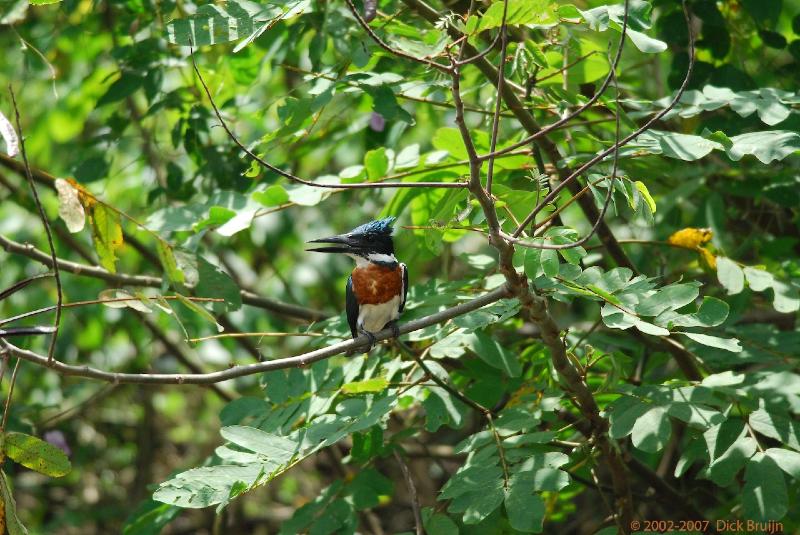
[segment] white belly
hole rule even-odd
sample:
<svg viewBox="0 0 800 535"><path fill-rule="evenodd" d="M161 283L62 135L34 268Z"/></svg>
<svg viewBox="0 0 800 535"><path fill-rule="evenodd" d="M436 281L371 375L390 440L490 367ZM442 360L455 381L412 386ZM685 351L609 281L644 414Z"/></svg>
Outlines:
<svg viewBox="0 0 800 535"><path fill-rule="evenodd" d="M399 313L400 295L384 303L378 304L365 304L360 306L358 321L358 327L369 332L377 332L384 328L388 322L399 319Z"/></svg>

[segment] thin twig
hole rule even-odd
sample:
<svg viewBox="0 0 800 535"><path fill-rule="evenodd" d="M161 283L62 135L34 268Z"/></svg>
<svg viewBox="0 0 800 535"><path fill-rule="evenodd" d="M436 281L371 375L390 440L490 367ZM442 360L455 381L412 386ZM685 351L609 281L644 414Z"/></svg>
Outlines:
<svg viewBox="0 0 800 535"><path fill-rule="evenodd" d="M2 422L0 425L0 434L4 433L6 429L6 426L9 413L15 384L20 363L22 359L18 358L15 364L10 380L8 396L5 401ZM4 342L0 339L0 343ZM58 364L57 360L55 364Z"/></svg>
<svg viewBox="0 0 800 535"><path fill-rule="evenodd" d="M580 116L585 111L595 104L604 93L611 82L615 71L620 61L625 42L629 11L629 0L625 0L621 33L616 54L611 66L609 73L593 96L583 104L570 113L564 116L560 119L540 129L521 140L497 151L493 150L488 154L481 156L482 161L488 160L490 157L499 155L511 150L514 150L529 144L533 141L542 137L559 128L566 123L576 117ZM562 70L568 69L571 65L567 65ZM498 76L502 75L498 72Z"/></svg>
<svg viewBox="0 0 800 535"><path fill-rule="evenodd" d="M609 180L609 187L601 211L594 222L590 231L583 237L571 243L551 245L542 243L526 242L516 239L516 236L502 235L505 239L512 243L526 247L537 249L551 249L560 250L578 247L586 243L592 238L603 221L613 195L617 174L619 158L620 138L620 125L619 99L620 93L616 74L612 69L612 76L615 89L615 101L616 105L615 122L615 136L612 171ZM525 229L525 223L518 225L518 229Z"/></svg>
<svg viewBox="0 0 800 535"><path fill-rule="evenodd" d="M103 268L60 259L56 259L54 264L50 256L31 245L19 243L0 235L0 246L7 251L24 255L52 268L53 265L57 265L61 270L81 276L85 276L103 280L117 286L132 286L161 288L163 284L163 278L143 275L130 275L119 273L111 273ZM326 313L297 305L286 303L262 296L247 290L240 290L242 301L246 304L272 311L287 316L307 321L315 321L329 317Z"/></svg>
<svg viewBox="0 0 800 535"><path fill-rule="evenodd" d="M397 450L394 450L394 456L399 465L408 489L411 501L415 522L416 535L424 535L423 524L420 505L416 488L409 469L407 465L400 455Z"/></svg>
<svg viewBox="0 0 800 535"><path fill-rule="evenodd" d="M54 244L52 234L47 216L41 204L26 154L25 141L20 119L20 115L12 86L10 83L8 87L15 113L17 128L20 140L20 150L22 157L25 170L25 174L28 180L32 195L45 230L53 266L53 274L56 285L57 293L57 301L53 325L54 329L47 353L48 363L52 364L54 358L55 348L58 336L58 331L60 324L63 300L63 292Z"/></svg>
<svg viewBox="0 0 800 535"><path fill-rule="evenodd" d="M450 72L451 67L440 64L430 59L417 57L394 48L380 38L372 29L367 22L361 15L351 0L345 0L352 14L359 24L376 44L391 54L404 59L426 65L446 73Z"/></svg>
<svg viewBox="0 0 800 535"><path fill-rule="evenodd" d="M194 70L201 84L213 110L223 129L231 140L248 156L263 167L293 182L315 187L330 189L367 189L390 188L465 188L465 184L461 182L372 182L349 184L329 184L319 183L303 179L289 172L283 170L269 163L245 146L232 131L223 118L221 113L213 98L207 85L201 74L194 57L193 48L190 54Z"/></svg>
<svg viewBox="0 0 800 535"><path fill-rule="evenodd" d="M500 118L503 85L505 78L505 68L507 44L507 28L506 24L508 7L508 0L504 0L500 31L501 44L500 63L498 71L496 100L492 126L490 149L490 153L494 153L496 149ZM490 157L488 161L486 188L487 193L491 196L495 157Z"/></svg>
<svg viewBox="0 0 800 535"><path fill-rule="evenodd" d="M229 338L252 337L326 337L326 334L314 332L298 332L294 333L288 332L238 332L234 333L225 333L212 335L196 338L191 338L186 341L193 343L217 339Z"/></svg>
<svg viewBox="0 0 800 535"><path fill-rule="evenodd" d="M557 197L561 190L590 168L603 159L631 141L652 127L652 125L672 110L679 101L688 86L695 63L695 40L688 9L684 0L683 9L686 22L689 40L689 63L686 75L681 85L669 105L649 119L645 124L609 148L601 152L574 171L560 182L534 209L523 221L511 236L517 238L525 228L545 206L551 203Z"/></svg>

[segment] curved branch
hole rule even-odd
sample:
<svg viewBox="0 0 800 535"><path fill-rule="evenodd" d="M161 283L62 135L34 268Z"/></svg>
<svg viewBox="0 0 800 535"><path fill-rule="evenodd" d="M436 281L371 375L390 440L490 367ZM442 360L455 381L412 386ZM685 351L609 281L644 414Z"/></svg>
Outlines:
<svg viewBox="0 0 800 535"><path fill-rule="evenodd" d="M81 276L96 278L117 286L131 286L161 288L164 280L159 277L143 275L132 275L117 273L112 273L100 267L87 265L61 259L57 259L57 265L61 270ZM317 321L330 316L323 312L261 296L248 290L239 290L243 302L249 305L268 310L298 319L309 321ZM47 254L37 249L33 245L19 243L0 235L0 246L8 252L20 254L37 261L48 267L53 268L52 258Z"/></svg>
<svg viewBox="0 0 800 535"><path fill-rule="evenodd" d="M695 40L691 25L688 8L683 1L684 14L686 22L689 41L689 63L685 78L669 105L652 117L642 126L621 140L615 143L609 148L601 152L574 171L567 177L561 180L559 184L540 202L518 227L511 236L518 237L542 209L556 198L562 189L567 186L583 173L600 161L651 128L653 124L659 120L673 109L677 104L688 86L693 71L695 60Z"/></svg>
<svg viewBox="0 0 800 535"><path fill-rule="evenodd" d="M143 374L110 372L87 366L70 365L57 361L48 364L47 357L18 347L0 338L0 348L19 358L50 369L62 375L84 377L119 384L125 383L140 384L213 384L232 379L280 369L305 367L314 362L322 360L341 354L367 348L371 342L367 336L362 335L355 339L343 342L295 356L229 368L221 371L198 374ZM461 316L511 295L508 287L503 285L471 300L430 315L398 326L399 334L405 334ZM393 331L390 327L374 333L375 340L380 341L393 338Z"/></svg>
<svg viewBox="0 0 800 535"><path fill-rule="evenodd" d="M430 59L417 57L394 48L380 38L372 29L364 18L360 14L351 0L345 0L352 14L365 31L376 44L391 54L401 58L426 65L446 73L451 72L451 67L440 64Z"/></svg>
<svg viewBox="0 0 800 535"><path fill-rule="evenodd" d="M465 183L461 182L373 182L349 184L324 184L303 179L289 172L279 168L269 163L245 146L232 131L223 118L212 96L208 87L201 74L194 58L193 51L191 57L193 67L214 112L222 127L234 144L249 157L265 168L293 182L313 187L338 190L351 189L403 188L466 188Z"/></svg>
<svg viewBox="0 0 800 535"><path fill-rule="evenodd" d="M25 172L40 219L44 227L53 267L53 276L56 284L57 296L52 335L49 343L48 354L48 361L52 362L54 358L55 348L58 337L63 301L63 292L53 238L48 218L42 206L29 164L26 151L24 135L21 124L20 115L12 85L10 83L8 87L15 113L16 123L20 139L19 143Z"/></svg>

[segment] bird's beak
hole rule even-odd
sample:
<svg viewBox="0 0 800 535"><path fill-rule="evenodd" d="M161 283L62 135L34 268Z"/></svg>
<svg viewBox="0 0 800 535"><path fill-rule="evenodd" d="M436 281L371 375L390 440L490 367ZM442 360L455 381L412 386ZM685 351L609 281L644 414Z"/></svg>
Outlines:
<svg viewBox="0 0 800 535"><path fill-rule="evenodd" d="M310 241L307 243L314 243L335 244L332 246L310 248L305 250L312 252L335 253L351 253L357 251L361 245L359 241L347 235L339 235Z"/></svg>

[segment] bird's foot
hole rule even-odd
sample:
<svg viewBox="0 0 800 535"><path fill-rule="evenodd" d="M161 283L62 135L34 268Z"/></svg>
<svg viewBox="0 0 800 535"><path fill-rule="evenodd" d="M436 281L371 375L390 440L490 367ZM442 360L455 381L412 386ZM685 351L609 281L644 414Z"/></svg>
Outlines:
<svg viewBox="0 0 800 535"><path fill-rule="evenodd" d="M369 353L373 349L377 342L377 340L374 334L366 330L362 329L360 333L366 336L369 340L369 344L363 353Z"/></svg>
<svg viewBox="0 0 800 535"><path fill-rule="evenodd" d="M393 338L399 338L400 334L400 332L399 325L397 320L394 320L390 322L385 326L391 329Z"/></svg>

